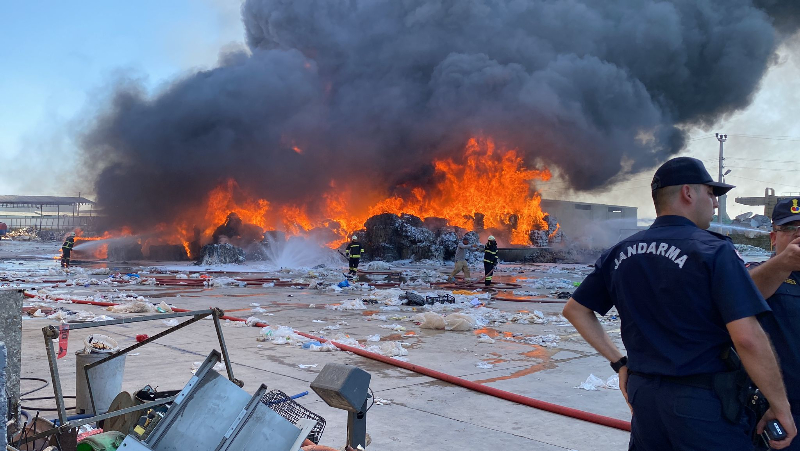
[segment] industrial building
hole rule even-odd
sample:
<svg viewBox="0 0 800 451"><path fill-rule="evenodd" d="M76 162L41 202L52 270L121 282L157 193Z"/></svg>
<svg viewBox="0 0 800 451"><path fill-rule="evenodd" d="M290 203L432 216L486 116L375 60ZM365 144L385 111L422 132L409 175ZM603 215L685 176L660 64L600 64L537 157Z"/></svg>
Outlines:
<svg viewBox="0 0 800 451"><path fill-rule="evenodd" d="M0 222L6 223L10 230L25 228L32 228L36 230L60 231L86 226L90 223L95 215L94 202L83 197L39 196L0 195Z"/></svg>
<svg viewBox="0 0 800 451"><path fill-rule="evenodd" d="M556 219L560 225L560 229L570 242L576 242L588 248L601 248L610 246L639 230L637 226L637 217L638 209L634 207L556 200L542 199L541 204L542 210Z"/></svg>

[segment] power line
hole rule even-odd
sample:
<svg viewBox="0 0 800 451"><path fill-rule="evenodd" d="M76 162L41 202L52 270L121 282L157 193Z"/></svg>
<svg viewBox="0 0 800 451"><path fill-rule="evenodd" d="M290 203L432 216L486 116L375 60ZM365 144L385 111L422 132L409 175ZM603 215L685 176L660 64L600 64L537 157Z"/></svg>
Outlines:
<svg viewBox="0 0 800 451"><path fill-rule="evenodd" d="M716 136L710 135L709 136L699 137L689 139L685 142L691 142L708 139L713 138Z"/></svg>
<svg viewBox="0 0 800 451"><path fill-rule="evenodd" d="M753 179L739 176L735 176L732 174L727 177L732 178L736 178L745 180L758 182L768 184L776 185L781 186L785 186L795 188L800 188L800 186L785 184L778 183L774 181L766 181Z"/></svg>
<svg viewBox="0 0 800 451"><path fill-rule="evenodd" d="M736 134L732 134L728 136L736 137L754 139L768 140L777 141L800 141L800 137L784 136L765 136Z"/></svg>
<svg viewBox="0 0 800 451"><path fill-rule="evenodd" d="M727 168L739 169L750 170L762 170L766 171L785 172L800 172L798 169L780 168L776 168L754 167L750 167L728 166L724 166Z"/></svg>
<svg viewBox="0 0 800 451"><path fill-rule="evenodd" d="M780 163L785 164L790 162L791 161L787 159L773 160L764 160L756 158L752 158L730 157L726 157L727 160L736 160L758 162Z"/></svg>

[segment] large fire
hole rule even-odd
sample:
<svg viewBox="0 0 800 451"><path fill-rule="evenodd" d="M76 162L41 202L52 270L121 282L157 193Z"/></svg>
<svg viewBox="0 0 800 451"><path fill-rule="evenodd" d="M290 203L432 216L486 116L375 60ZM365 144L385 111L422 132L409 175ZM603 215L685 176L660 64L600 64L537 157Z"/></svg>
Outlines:
<svg viewBox="0 0 800 451"><path fill-rule="evenodd" d="M234 212L242 222L262 234L266 230L280 230L290 236L324 232L319 234L332 249L347 241L352 232L362 229L367 219L381 213L410 214L423 218L434 217L446 219L450 225L470 230L481 228L501 235L501 240L513 245L529 245L531 230L548 230L540 204L541 196L532 189L532 182L550 180L551 174L548 169L535 170L527 168L516 149L499 149L491 139L473 138L468 141L463 155L456 159L443 159L433 161L435 182L428 187L397 187L404 195L375 192L365 192L331 181L329 192L322 195L322 208L316 207L312 213L307 205L282 205L278 200L268 201L241 188L234 179L228 179L206 195L204 201L186 210L177 224L160 224L143 241L143 248L158 244L183 244L188 256L193 256L191 243L209 243Z"/></svg>

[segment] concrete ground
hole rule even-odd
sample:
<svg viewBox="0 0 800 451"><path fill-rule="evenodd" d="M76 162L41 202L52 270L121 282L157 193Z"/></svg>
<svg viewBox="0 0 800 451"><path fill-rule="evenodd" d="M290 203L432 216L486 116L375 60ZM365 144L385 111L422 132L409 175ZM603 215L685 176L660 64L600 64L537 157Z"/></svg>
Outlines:
<svg viewBox="0 0 800 451"><path fill-rule="evenodd" d="M98 265L85 265L65 276L50 257L58 252L59 243L11 243L3 240L0 244L0 286L21 287L60 296L114 296L133 292L154 303L164 301L175 307L190 309L220 308L230 315L245 318L253 316L271 325L287 325L296 330L331 337L342 333L368 346L367 337L378 333L383 341L405 342L408 362L510 392L569 407L628 421L631 415L620 393L614 389L585 390L576 388L593 373L604 380L613 374L606 360L593 351L568 324L557 319L562 303L493 301L487 306L493 314L542 311L547 324L524 324L503 320L466 332L423 329L408 319L424 308L371 306L364 310L334 310L324 307L366 297L371 292L267 287L181 287L117 284L72 286L51 280L102 279L109 276L90 274ZM261 329L230 321L222 327L236 377L244 381L244 389L252 393L261 383L289 394L311 391L297 402L326 419L327 424L321 443L340 448L345 440L347 413L328 407L308 386L326 362L356 365L372 374L371 387L376 397L388 402L374 405L367 415L372 450L442 449L615 450L626 449L629 433L499 399L347 352L312 352L293 345L278 345L257 341ZM190 379L193 362L201 362L212 349L219 349L212 321L201 321L128 354L122 388L131 392L149 384L161 390L180 389ZM539 301L558 302L551 290L540 286L558 280L580 281L589 269L586 265L502 265L495 280L520 282L526 290L539 292ZM160 320L73 331L69 337L69 354L58 362L64 393L75 394L75 353L88 333L104 333L126 347L134 343L136 334L153 335L170 327ZM58 322L42 316L24 320L22 377L50 378L41 328ZM46 302L35 305L46 313L51 308L91 312L119 318L139 314L116 314L95 306ZM451 265L406 265L398 268L408 273L445 273L452 269ZM297 277L297 273L211 274L215 277ZM525 343L552 334L559 338L552 347ZM620 347L618 320L608 319L604 324ZM51 400L24 403L40 407L53 407ZM481 333L496 338L494 343L478 342ZM51 386L30 396L53 395ZM143 271L136 265L124 265L122 271ZM23 382L23 392L39 385L35 382ZM459 309L469 313L480 311L467 304ZM424 294L432 289L416 286L409 288ZM203 270L185 263L184 272ZM398 331L382 327L394 324L406 329ZM474 267L474 276L483 272Z"/></svg>

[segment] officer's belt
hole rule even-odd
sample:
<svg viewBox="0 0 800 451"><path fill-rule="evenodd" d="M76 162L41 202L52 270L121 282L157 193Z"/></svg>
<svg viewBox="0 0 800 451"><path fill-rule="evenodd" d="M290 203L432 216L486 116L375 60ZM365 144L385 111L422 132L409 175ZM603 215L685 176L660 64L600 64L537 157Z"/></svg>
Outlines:
<svg viewBox="0 0 800 451"><path fill-rule="evenodd" d="M713 381L716 373L707 373L684 376L673 376L655 375L630 371L629 374L638 376L646 379L666 381L683 385L704 389L713 389Z"/></svg>

